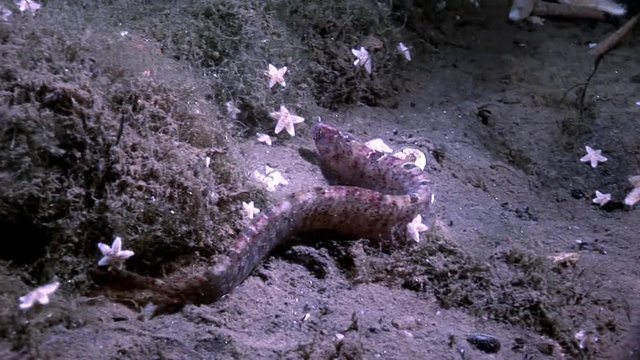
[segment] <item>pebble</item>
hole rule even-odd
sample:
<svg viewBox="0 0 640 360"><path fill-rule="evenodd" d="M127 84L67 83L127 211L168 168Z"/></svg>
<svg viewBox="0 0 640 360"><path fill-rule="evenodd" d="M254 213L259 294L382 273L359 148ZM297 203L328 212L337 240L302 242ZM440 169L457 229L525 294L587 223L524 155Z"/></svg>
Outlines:
<svg viewBox="0 0 640 360"><path fill-rule="evenodd" d="M495 337L487 334L477 333L478 334L473 334L467 337L467 341L471 344L477 349L486 353L496 353L501 349L501 344L499 340Z"/></svg>
<svg viewBox="0 0 640 360"><path fill-rule="evenodd" d="M400 330L407 329L413 329L417 328L419 324L418 320L415 317L408 315L398 318L392 320L392 324L395 328Z"/></svg>

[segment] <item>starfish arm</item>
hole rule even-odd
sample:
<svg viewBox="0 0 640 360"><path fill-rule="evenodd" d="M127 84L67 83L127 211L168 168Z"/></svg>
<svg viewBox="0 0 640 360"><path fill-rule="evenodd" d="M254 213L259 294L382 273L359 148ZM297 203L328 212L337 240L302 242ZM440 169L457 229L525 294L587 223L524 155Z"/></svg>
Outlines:
<svg viewBox="0 0 640 360"><path fill-rule="evenodd" d="M635 188L631 190L624 200L625 205L629 206L633 206L640 201L640 187L635 187Z"/></svg>
<svg viewBox="0 0 640 360"><path fill-rule="evenodd" d="M32 307L34 303L35 299L32 292L28 294L19 298L20 303L19 305L20 309L26 309Z"/></svg>
<svg viewBox="0 0 640 360"><path fill-rule="evenodd" d="M273 145L272 144L272 141L270 136L266 134L258 134L258 140L259 142L263 142L269 146Z"/></svg>
<svg viewBox="0 0 640 360"><path fill-rule="evenodd" d="M628 180L632 186L636 187L640 187L640 175L635 175L637 176L632 176L628 178Z"/></svg>
<svg viewBox="0 0 640 360"><path fill-rule="evenodd" d="M50 284L45 285L39 288L42 291L47 294L51 294L57 290L59 286L60 283L56 281Z"/></svg>
<svg viewBox="0 0 640 360"><path fill-rule="evenodd" d="M112 252L117 254L118 253L121 251L122 246L122 242L120 237L116 237L113 242L113 243L111 247Z"/></svg>
<svg viewBox="0 0 640 360"><path fill-rule="evenodd" d="M111 260L109 256L104 256L99 260L98 265L99 266L105 266L110 264Z"/></svg>
<svg viewBox="0 0 640 360"><path fill-rule="evenodd" d="M276 185L274 181L269 177L265 177L262 182L265 184L267 191L274 192L276 189Z"/></svg>
<svg viewBox="0 0 640 360"><path fill-rule="evenodd" d="M98 243L98 246L100 250L103 255L107 255L110 254L112 250L110 246L106 244L102 243Z"/></svg>
<svg viewBox="0 0 640 360"><path fill-rule="evenodd" d="M305 119L302 117L293 115L289 117L291 118L290 119L293 124L296 124L304 122Z"/></svg>
<svg viewBox="0 0 640 360"><path fill-rule="evenodd" d="M291 119L286 123L285 127L288 134L293 137L294 135L295 137L295 130L293 120L292 122Z"/></svg>
<svg viewBox="0 0 640 360"><path fill-rule="evenodd" d="M370 59L367 59L364 65L365 67L365 69L370 75L372 71L372 61L371 63Z"/></svg>
<svg viewBox="0 0 640 360"><path fill-rule="evenodd" d="M277 125L276 123L275 131L274 129L275 134L279 134L285 127L286 126L285 121L279 120L278 121Z"/></svg>
<svg viewBox="0 0 640 360"><path fill-rule="evenodd" d="M275 170L269 173L269 177L273 182L276 186L279 185L286 185L290 184L288 182L282 175L279 171Z"/></svg>
<svg viewBox="0 0 640 360"><path fill-rule="evenodd" d="M596 190L596 196L592 201L592 202L600 205L601 206L605 205L606 203L610 201L611 197L611 195L602 193Z"/></svg>
<svg viewBox="0 0 640 360"><path fill-rule="evenodd" d="M417 230L414 225L410 223L410 224L407 225L407 235L408 237L416 242L419 242L420 240L419 234Z"/></svg>
<svg viewBox="0 0 640 360"><path fill-rule="evenodd" d="M130 257L134 255L134 252L130 250L123 250L117 253L117 257L124 260L124 259L128 259Z"/></svg>
<svg viewBox="0 0 640 360"><path fill-rule="evenodd" d="M428 230L428 226L422 223L422 217L419 213L411 222L407 224L407 236L416 242L420 242L420 233Z"/></svg>
<svg viewBox="0 0 640 360"><path fill-rule="evenodd" d="M591 201L594 203L600 203L600 202L602 198L602 193L600 193L600 192L596 190L596 197Z"/></svg>
<svg viewBox="0 0 640 360"><path fill-rule="evenodd" d="M37 300L40 304L45 305L49 303L50 301L50 300L47 294L41 293L40 293L37 299Z"/></svg>

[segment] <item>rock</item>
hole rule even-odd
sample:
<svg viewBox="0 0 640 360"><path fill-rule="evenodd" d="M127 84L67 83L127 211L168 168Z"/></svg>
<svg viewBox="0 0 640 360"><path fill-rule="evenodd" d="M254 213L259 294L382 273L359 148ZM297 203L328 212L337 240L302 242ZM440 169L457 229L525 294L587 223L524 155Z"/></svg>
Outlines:
<svg viewBox="0 0 640 360"><path fill-rule="evenodd" d="M473 334L467 337L467 341L471 344L477 349L486 353L496 353L501 349L501 344L499 340L495 337L487 334L477 333L478 334Z"/></svg>
<svg viewBox="0 0 640 360"><path fill-rule="evenodd" d="M417 328L419 324L418 320L415 317L408 315L398 318L392 320L392 325L396 328L400 330L407 329L413 329Z"/></svg>

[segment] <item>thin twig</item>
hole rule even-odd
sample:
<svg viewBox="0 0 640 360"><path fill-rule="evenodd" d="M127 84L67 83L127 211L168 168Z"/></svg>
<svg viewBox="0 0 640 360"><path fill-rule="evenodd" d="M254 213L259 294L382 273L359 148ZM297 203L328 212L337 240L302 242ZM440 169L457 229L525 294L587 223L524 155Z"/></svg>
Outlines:
<svg viewBox="0 0 640 360"><path fill-rule="evenodd" d="M584 103L588 85L595 74L602 59L607 52L620 43L624 36L628 34L638 22L640 19L640 12L630 19L621 27L616 31L610 35L595 48L590 53L595 56L594 67L586 82L581 95L579 104L580 108L580 117L582 120L584 109Z"/></svg>
<svg viewBox="0 0 640 360"><path fill-rule="evenodd" d="M582 121L583 117L584 111L585 108L584 103L588 86L589 85L591 80L597 71L600 61L603 57L601 56L597 58L596 59L594 63L594 67L592 71L588 77L581 94L579 102L579 107L580 109L579 116Z"/></svg>
<svg viewBox="0 0 640 360"><path fill-rule="evenodd" d="M602 41L594 48L589 52L598 58L600 58L610 50L619 44L626 35L629 34L634 27L639 22L640 18L640 12L630 19L622 26L617 30Z"/></svg>

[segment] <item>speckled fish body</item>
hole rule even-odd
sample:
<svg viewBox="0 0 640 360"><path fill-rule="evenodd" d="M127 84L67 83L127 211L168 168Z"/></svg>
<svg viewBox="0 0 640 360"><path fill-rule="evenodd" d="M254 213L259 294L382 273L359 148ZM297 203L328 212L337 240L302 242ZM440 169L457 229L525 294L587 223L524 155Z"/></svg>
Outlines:
<svg viewBox="0 0 640 360"><path fill-rule="evenodd" d="M215 266L208 270L204 276L192 279L185 287L183 295L198 303L213 301L227 293L243 281L271 250L293 235L308 231L321 230L333 230L355 238L364 238L387 243L405 238L406 225L418 214L425 215L432 198L431 184L426 173L410 162L373 150L350 136L329 125L320 123L312 131L323 172L341 185L315 188L309 191L291 195L284 201L260 214L243 230L226 255L219 258Z"/></svg>

